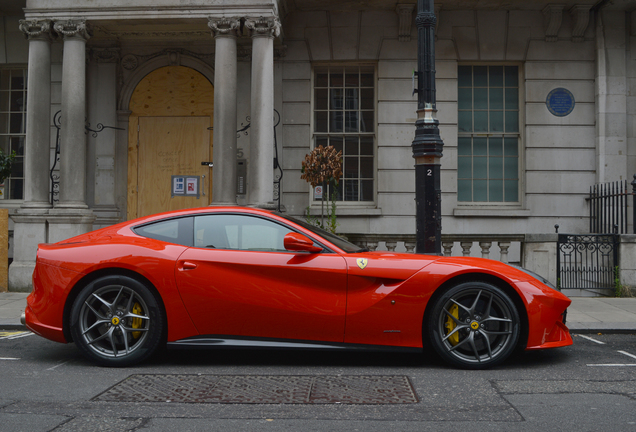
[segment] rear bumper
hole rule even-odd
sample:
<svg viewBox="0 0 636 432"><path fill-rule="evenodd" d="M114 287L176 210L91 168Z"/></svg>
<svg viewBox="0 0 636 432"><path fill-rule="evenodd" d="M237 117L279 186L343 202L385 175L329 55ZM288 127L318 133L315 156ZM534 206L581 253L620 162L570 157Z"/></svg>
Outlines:
<svg viewBox="0 0 636 432"><path fill-rule="evenodd" d="M64 336L62 328L55 327L44 324L38 320L35 314L31 309L28 305L23 314L24 319L20 319L26 327L34 333L51 340L62 343L68 343Z"/></svg>

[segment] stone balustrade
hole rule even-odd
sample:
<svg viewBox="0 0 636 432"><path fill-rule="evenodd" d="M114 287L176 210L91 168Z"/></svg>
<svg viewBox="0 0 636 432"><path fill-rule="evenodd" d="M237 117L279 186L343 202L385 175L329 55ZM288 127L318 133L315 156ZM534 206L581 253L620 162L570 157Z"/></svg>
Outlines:
<svg viewBox="0 0 636 432"><path fill-rule="evenodd" d="M458 251L457 246L461 247L461 256L480 256L483 258L491 258L491 249L494 245L498 248L492 252L498 252L498 254L493 253L494 257L503 262L508 263L509 251L512 245L519 244L517 250L521 250L525 237L524 235L502 235L498 234L484 235L467 235L443 234L442 238L443 256L453 256L453 250ZM372 251L379 250L386 250L391 252L400 251L404 251L408 253L414 253L416 242L415 235L401 234L346 234L347 239L361 247L365 247ZM481 253L472 250L475 244L480 248ZM478 255L474 255L473 252L477 252Z"/></svg>

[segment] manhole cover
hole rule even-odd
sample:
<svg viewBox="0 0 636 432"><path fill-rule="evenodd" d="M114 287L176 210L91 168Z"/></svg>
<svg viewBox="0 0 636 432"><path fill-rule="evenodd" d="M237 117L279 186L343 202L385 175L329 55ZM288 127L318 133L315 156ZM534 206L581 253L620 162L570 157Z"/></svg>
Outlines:
<svg viewBox="0 0 636 432"><path fill-rule="evenodd" d="M249 404L332 404L336 403L353 404L393 404L418 403L417 396L407 376L275 376L241 375L133 375L93 399L95 401L124 402L163 402Z"/></svg>

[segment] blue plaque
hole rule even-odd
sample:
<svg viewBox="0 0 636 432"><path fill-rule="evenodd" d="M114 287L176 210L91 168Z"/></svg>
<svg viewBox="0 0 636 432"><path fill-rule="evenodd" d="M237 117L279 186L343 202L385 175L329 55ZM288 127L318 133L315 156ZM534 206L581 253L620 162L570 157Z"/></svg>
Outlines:
<svg viewBox="0 0 636 432"><path fill-rule="evenodd" d="M546 99L546 105L548 109L554 116L563 117L569 115L575 107L575 100L573 94L568 90L564 88L554 88L548 95Z"/></svg>

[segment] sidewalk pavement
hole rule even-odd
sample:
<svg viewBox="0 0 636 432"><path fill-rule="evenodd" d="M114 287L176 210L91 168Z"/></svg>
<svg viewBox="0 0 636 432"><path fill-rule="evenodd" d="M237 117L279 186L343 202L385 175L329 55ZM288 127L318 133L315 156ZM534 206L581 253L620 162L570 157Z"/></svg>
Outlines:
<svg viewBox="0 0 636 432"><path fill-rule="evenodd" d="M572 297L572 303L568 309L566 324L573 333L594 333L598 332L613 333L636 332L636 298L576 297ZM25 329L20 322L21 313L25 309L27 293L0 293L0 330Z"/></svg>

